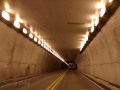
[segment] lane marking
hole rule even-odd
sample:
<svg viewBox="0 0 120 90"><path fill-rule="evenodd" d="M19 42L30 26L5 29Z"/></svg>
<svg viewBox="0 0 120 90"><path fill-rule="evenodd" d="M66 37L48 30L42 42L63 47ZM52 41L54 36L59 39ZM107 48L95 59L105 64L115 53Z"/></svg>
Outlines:
<svg viewBox="0 0 120 90"><path fill-rule="evenodd" d="M62 81L68 70L66 71L55 80L46 90L54 90L55 87Z"/></svg>
<svg viewBox="0 0 120 90"><path fill-rule="evenodd" d="M31 76L27 76L20 78L22 79L17 78L19 79L10 79L2 81L0 82L6 82L4 83L10 82L10 84L14 83L19 82L23 82L29 80L31 80L37 78L42 78L42 77L47 75L50 74L51 74L51 72L50 72L43 74L39 74ZM1 83L0 87L5 87L3 86L10 85L8 84L2 85ZM53 72L52 73L54 73L59 72L57 71Z"/></svg>
<svg viewBox="0 0 120 90"><path fill-rule="evenodd" d="M65 75L65 74L53 85L54 86L49 89L50 90L54 90L55 86L56 88L57 86L63 79Z"/></svg>
<svg viewBox="0 0 120 90"><path fill-rule="evenodd" d="M102 90L106 90L103 88L99 85L91 80L87 77L82 74L81 73L82 76L91 82Z"/></svg>

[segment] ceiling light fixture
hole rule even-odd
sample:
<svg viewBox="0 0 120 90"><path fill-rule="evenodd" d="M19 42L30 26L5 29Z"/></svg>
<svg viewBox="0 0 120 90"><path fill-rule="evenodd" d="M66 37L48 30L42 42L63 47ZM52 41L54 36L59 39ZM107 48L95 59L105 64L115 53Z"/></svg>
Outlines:
<svg viewBox="0 0 120 90"><path fill-rule="evenodd" d="M91 33L95 32L94 31L94 23L91 28Z"/></svg>
<svg viewBox="0 0 120 90"><path fill-rule="evenodd" d="M41 44L42 48L44 45L43 41Z"/></svg>
<svg viewBox="0 0 120 90"><path fill-rule="evenodd" d="M86 44L86 40L85 39L80 43L82 44Z"/></svg>
<svg viewBox="0 0 120 90"><path fill-rule="evenodd" d="M16 16L16 21L19 22L23 23L23 22L18 14Z"/></svg>
<svg viewBox="0 0 120 90"><path fill-rule="evenodd" d="M38 42L39 46L41 43L40 39Z"/></svg>
<svg viewBox="0 0 120 90"><path fill-rule="evenodd" d="M9 13L5 12L7 11L2 11L2 16L5 20L10 21L10 17Z"/></svg>
<svg viewBox="0 0 120 90"><path fill-rule="evenodd" d="M97 14L95 17L95 25L96 27L99 23L99 16Z"/></svg>
<svg viewBox="0 0 120 90"><path fill-rule="evenodd" d="M104 17L102 16L104 15L106 11L106 7L104 3L101 7L100 16L100 17Z"/></svg>
<svg viewBox="0 0 120 90"><path fill-rule="evenodd" d="M19 29L20 29L20 23L18 21L14 21L14 26Z"/></svg>
<svg viewBox="0 0 120 90"><path fill-rule="evenodd" d="M88 41L88 37L89 36L85 35L85 41Z"/></svg>
<svg viewBox="0 0 120 90"><path fill-rule="evenodd" d="M34 32L34 33L37 38L37 32Z"/></svg>
<svg viewBox="0 0 120 90"><path fill-rule="evenodd" d="M113 1L114 0L109 0L109 3L112 3Z"/></svg>
<svg viewBox="0 0 120 90"><path fill-rule="evenodd" d="M82 50L85 44L83 41L80 45L80 52Z"/></svg>
<svg viewBox="0 0 120 90"><path fill-rule="evenodd" d="M5 2L4 5L5 9L8 10L10 9L9 4Z"/></svg>
<svg viewBox="0 0 120 90"><path fill-rule="evenodd" d="M100 9L102 5L102 3L100 1L97 5L97 9Z"/></svg>
<svg viewBox="0 0 120 90"><path fill-rule="evenodd" d="M54 56L63 62L68 65L67 61L66 63L65 61L60 55L53 50L51 48L47 43L43 41L43 37L42 39L38 34L37 36L37 32L33 32L33 30L31 26L30 29L30 33L28 32L27 25L25 22L23 22L18 14L15 15L14 12L11 11L10 9L10 8L9 4L5 2L4 5L4 7L5 11L3 11L0 13L2 18L8 21L11 21L10 24L12 24L15 28L11 27L14 29L16 28L16 29L21 29L21 26L22 28L22 30L21 31L19 30L21 32L25 34L28 34L28 38L32 39L30 40L37 42L35 43L40 45L49 52L53 55L56 55ZM13 17L15 17L15 21L14 19L13 23L10 19L11 19L10 15L12 15L8 13L11 13L12 12ZM21 25L22 24L23 24L27 27L23 27ZM3 19L2 21L4 22ZM84 23L79 23L82 24ZM86 36L85 38L87 39Z"/></svg>
<svg viewBox="0 0 120 90"><path fill-rule="evenodd" d="M41 40L41 36L40 35L36 37L40 38L38 39Z"/></svg>
<svg viewBox="0 0 120 90"><path fill-rule="evenodd" d="M29 38L33 39L31 38L33 38L33 34L30 33L29 36Z"/></svg>
<svg viewBox="0 0 120 90"><path fill-rule="evenodd" d="M92 23L93 21L91 28L90 27L90 32L91 32L89 36L89 41L85 43L85 39L80 46L80 54L81 54L85 51L86 47L87 49L88 47L91 43L94 38L98 35L99 31L101 31L104 26L108 21L109 19L110 21L110 19L114 14L119 7L120 5L120 1L118 0L99 0L102 1L98 4L97 5L97 9L95 15L96 16L92 16ZM112 12L112 13L109 12L113 11Z"/></svg>
<svg viewBox="0 0 120 90"><path fill-rule="evenodd" d="M23 33L26 34L27 34L27 29L25 28L23 28Z"/></svg>
<svg viewBox="0 0 120 90"><path fill-rule="evenodd" d="M34 28L30 27L30 32L33 33L33 29Z"/></svg>
<svg viewBox="0 0 120 90"><path fill-rule="evenodd" d="M80 49L81 52L84 46L81 46Z"/></svg>
<svg viewBox="0 0 120 90"><path fill-rule="evenodd" d="M34 41L37 42L37 38L35 37L34 36Z"/></svg>

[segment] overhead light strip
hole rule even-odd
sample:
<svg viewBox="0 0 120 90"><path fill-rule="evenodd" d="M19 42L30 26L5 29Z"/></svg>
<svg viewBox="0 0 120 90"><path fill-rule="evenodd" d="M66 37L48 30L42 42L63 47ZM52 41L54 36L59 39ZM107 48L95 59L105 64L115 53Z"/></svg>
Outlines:
<svg viewBox="0 0 120 90"><path fill-rule="evenodd" d="M63 62L68 65L66 61L65 63L65 60L56 52L52 49L51 48L49 45L49 44L46 43L43 39L44 38L40 38L40 35L37 35L37 32L33 33L34 32L30 29L32 28L28 29L24 24L23 22L22 24L22 21L19 15L15 15L8 12L6 11L9 10L10 10L10 8L9 4L5 2L5 4L3 4L3 8L5 8L1 11L0 12L0 20L10 27L17 31L17 32L21 34L27 38L32 41L36 44L44 49L56 57Z"/></svg>
<svg viewBox="0 0 120 90"><path fill-rule="evenodd" d="M120 0L108 0L108 2L107 3L101 2L100 4L99 11L98 9L94 16L92 20L91 27L88 31L89 35L88 33L88 40L84 39L81 45L80 46L80 53L81 55L86 48L91 42L100 31L105 24L111 17L118 8L120 5Z"/></svg>

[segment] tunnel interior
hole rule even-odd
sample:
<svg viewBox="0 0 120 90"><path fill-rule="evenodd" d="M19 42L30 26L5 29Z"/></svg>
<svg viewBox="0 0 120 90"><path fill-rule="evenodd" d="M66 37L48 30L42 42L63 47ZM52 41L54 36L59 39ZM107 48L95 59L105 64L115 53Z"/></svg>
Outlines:
<svg viewBox="0 0 120 90"><path fill-rule="evenodd" d="M42 84L41 90L54 90L56 86L58 90L65 90L86 89L105 90L120 90L120 29L120 0L75 0L77 1L70 0L62 1L64 0L59 1L51 0L34 0L36 1L30 0L0 0L0 86L0 90L32 90L32 85L26 89L26 87L22 89L17 86L13 86L10 82L18 82L18 81L30 79L29 82L33 82L37 80L42 80L38 83L45 83L51 86L46 89L45 84ZM42 79L37 76L46 75ZM90 81L97 84L94 85L87 81ZM50 85L54 80L55 84ZM56 82L63 82L60 85ZM39 78L34 80L32 77ZM7 86L8 87L1 88L3 86ZM40 86L37 83L36 87ZM70 85L71 89L68 89Z"/></svg>

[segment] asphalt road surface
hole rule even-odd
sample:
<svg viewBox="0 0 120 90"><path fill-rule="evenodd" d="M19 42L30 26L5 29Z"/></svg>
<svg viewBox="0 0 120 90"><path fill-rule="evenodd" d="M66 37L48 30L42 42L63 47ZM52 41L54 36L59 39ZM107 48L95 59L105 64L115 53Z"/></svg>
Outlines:
<svg viewBox="0 0 120 90"><path fill-rule="evenodd" d="M0 85L0 90L107 90L102 88L101 87L93 82L77 71L69 70L62 70L64 71L59 71L55 72L40 76L35 77L21 81L12 83L8 83L7 85L1 86Z"/></svg>

